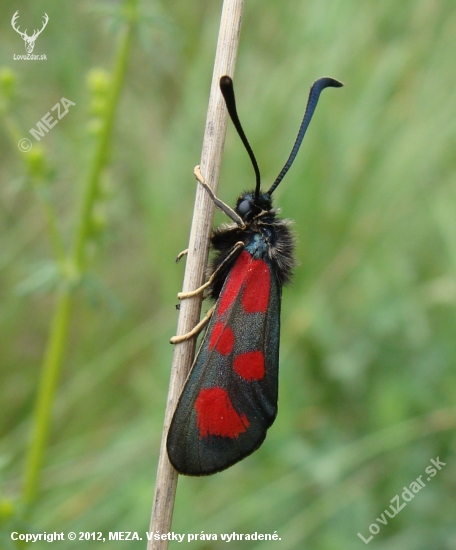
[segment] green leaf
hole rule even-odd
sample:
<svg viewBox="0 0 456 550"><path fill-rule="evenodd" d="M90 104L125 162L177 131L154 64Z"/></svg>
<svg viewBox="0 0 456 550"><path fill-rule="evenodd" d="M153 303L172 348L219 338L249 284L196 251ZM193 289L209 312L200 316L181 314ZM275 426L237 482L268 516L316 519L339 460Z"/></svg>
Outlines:
<svg viewBox="0 0 456 550"><path fill-rule="evenodd" d="M61 273L58 264L50 260L46 260L33 265L30 269L31 273L22 281L16 286L15 291L22 296L26 296L31 294L48 292L56 287L61 279Z"/></svg>

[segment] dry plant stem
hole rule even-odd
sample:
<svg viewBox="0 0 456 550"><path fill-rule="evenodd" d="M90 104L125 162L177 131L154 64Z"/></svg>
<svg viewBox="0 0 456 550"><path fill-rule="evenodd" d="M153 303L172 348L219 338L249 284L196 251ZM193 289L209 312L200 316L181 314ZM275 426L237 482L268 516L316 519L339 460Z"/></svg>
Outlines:
<svg viewBox="0 0 456 550"><path fill-rule="evenodd" d="M197 179L206 190L217 208L222 212L223 212L238 225L241 229L245 229L246 226L241 217L228 205L216 197L214 193L209 185L204 179L200 171L200 166L195 166L194 173Z"/></svg>
<svg viewBox="0 0 456 550"><path fill-rule="evenodd" d="M195 337L200 333L210 320L215 309L215 305L210 308L210 309L202 320L189 332L183 335L175 336L170 339L170 344L178 344Z"/></svg>
<svg viewBox="0 0 456 550"><path fill-rule="evenodd" d="M177 296L179 300L189 299L203 293L203 291L211 285L215 279L217 275L239 249L244 247L244 241L240 241L235 244L233 248L216 269L209 278L205 284L194 290L187 293L180 292Z"/></svg>
<svg viewBox="0 0 456 550"><path fill-rule="evenodd" d="M240 33L244 0L224 0L212 80L200 166L203 175L216 194L227 123L227 115L223 99L219 87L219 78L226 74L233 77ZM152 540L148 541L147 550L165 550L168 546L168 540L153 540L154 534L167 534L170 530L178 475L168 460L166 448L166 439L170 423L182 388L193 360L196 342L193 338L175 346L158 466L154 499L149 532ZM198 183L188 250L188 254L182 292L188 292L203 285L208 256L210 236L215 205L205 189ZM181 302L177 331L178 335L187 333L198 323L200 314L202 295Z"/></svg>

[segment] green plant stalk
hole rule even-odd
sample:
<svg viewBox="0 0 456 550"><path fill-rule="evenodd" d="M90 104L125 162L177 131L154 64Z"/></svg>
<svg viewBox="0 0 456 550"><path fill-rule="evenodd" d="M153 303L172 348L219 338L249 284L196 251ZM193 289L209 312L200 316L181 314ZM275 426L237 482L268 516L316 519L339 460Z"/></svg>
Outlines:
<svg viewBox="0 0 456 550"><path fill-rule="evenodd" d="M38 493L40 477L44 459L44 452L48 439L52 408L61 367L68 331L71 307L71 294L68 285L64 285L59 292L50 330L50 334L45 353L34 413L34 423L29 450L26 463L23 500L27 506L36 499Z"/></svg>
<svg viewBox="0 0 456 550"><path fill-rule="evenodd" d="M52 409L55 398L56 389L63 361L71 311L72 291L75 282L79 282L85 266L85 246L89 236L92 211L96 197L101 173L107 161L115 114L126 72L128 58L136 19L135 14L136 0L127 0L126 4L130 9L130 20L122 38L116 57L112 90L108 103L104 122L92 164L87 178L79 220L76 231L75 245L70 259L70 269L66 276L67 280L60 288L52 321L44 358L42 370L34 412L34 418L29 450L26 461L23 495L24 505L29 506L36 498L39 491L41 474L50 427Z"/></svg>
<svg viewBox="0 0 456 550"><path fill-rule="evenodd" d="M76 239L72 257L75 268L79 271L83 270L85 262L85 246L90 229L92 209L97 195L98 187L100 176L108 156L110 139L113 127L116 109L125 77L127 66L129 52L132 40L135 20L133 11L130 15L130 22L125 32L117 54L117 60L115 69L111 94L106 109L105 121L101 131L97 149L95 154L85 190L79 223L76 233ZM130 0L126 3L134 6L137 0Z"/></svg>

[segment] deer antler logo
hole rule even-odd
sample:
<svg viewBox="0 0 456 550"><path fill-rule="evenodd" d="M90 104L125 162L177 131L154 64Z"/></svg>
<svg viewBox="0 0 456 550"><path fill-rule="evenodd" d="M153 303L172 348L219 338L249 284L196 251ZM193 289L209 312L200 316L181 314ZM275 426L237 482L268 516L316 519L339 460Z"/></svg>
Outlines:
<svg viewBox="0 0 456 550"><path fill-rule="evenodd" d="M27 29L23 32L19 31L19 26L16 27L16 22L19 17L19 10L17 10L13 16L11 23L14 30L19 33L25 42L26 53L32 53L34 48L37 37L39 36L46 26L49 20L48 16L45 12L44 17L44 21L41 30L34 30L33 35L28 37L27 33Z"/></svg>

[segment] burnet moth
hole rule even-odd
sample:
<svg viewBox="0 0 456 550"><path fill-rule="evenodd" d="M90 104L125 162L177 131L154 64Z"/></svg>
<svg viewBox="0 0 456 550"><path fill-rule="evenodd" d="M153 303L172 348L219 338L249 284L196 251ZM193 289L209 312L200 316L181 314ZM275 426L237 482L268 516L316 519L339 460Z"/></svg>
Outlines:
<svg viewBox="0 0 456 550"><path fill-rule="evenodd" d="M219 209L225 212L233 221L214 230L211 240L212 248L216 253L210 269L212 275L203 287L187 294L180 294L179 298L188 298L202 291L215 302L207 329L177 405L167 437L168 456L175 469L182 474L198 476L212 474L227 468L254 452L262 443L277 414L280 316L282 286L290 281L294 264L294 239L290 229L290 221L278 218L277 210L273 208L271 196L294 161L323 89L327 87L341 87L342 83L328 77L320 78L312 84L303 120L289 158L267 193L261 191L259 167L238 118L232 80L224 75L220 80L220 87L231 119L250 157L256 176L255 190L242 193L238 199L234 211L215 196L196 166L195 173L198 180L206 189ZM173 344L195 335L193 331L187 335L171 339Z"/></svg>

